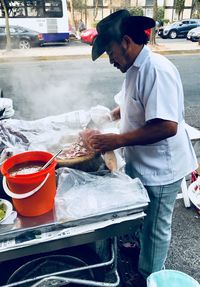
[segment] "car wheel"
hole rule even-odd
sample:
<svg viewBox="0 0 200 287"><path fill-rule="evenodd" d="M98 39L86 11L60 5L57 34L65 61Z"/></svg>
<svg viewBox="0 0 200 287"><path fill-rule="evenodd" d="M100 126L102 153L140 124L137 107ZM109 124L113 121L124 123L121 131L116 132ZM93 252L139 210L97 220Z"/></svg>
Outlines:
<svg viewBox="0 0 200 287"><path fill-rule="evenodd" d="M177 37L177 32L174 30L172 30L169 34L169 38L174 39Z"/></svg>
<svg viewBox="0 0 200 287"><path fill-rule="evenodd" d="M31 47L30 41L26 39L20 39L19 44L19 49L30 49Z"/></svg>

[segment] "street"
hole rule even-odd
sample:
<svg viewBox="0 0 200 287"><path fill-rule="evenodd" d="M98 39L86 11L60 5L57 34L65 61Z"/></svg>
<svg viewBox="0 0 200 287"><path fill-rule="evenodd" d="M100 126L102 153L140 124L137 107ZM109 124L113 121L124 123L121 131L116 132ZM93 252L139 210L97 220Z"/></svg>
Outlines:
<svg viewBox="0 0 200 287"><path fill-rule="evenodd" d="M60 61L49 61L24 63L4 64L0 64L0 88L4 91L4 96L13 99L15 111L15 118L28 120L32 120L52 115L60 114L80 109L88 109L93 106L98 105L103 105L112 109L114 106L113 96L119 92L124 76L110 65L107 59L103 58L93 63L90 59L79 59ZM166 268L182 271L193 277L200 282L200 235L200 217L193 207L188 209L184 207L183 199L177 200L173 219L172 238L171 246L167 261ZM189 124L200 128L200 123L199 112L200 108L199 99L200 93L199 89L200 77L200 54L196 55L175 55L167 56L177 67L181 75L183 83L185 95L186 119Z"/></svg>
<svg viewBox="0 0 200 287"><path fill-rule="evenodd" d="M110 108L114 106L113 96L119 92L123 81L124 75L110 65L107 59L103 58L93 63L90 59L78 59L58 61L50 61L23 63L7 64L0 64L0 88L4 91L4 96L13 99L14 105L16 112L15 117L30 120L40 118L51 115L58 114L80 109L87 109L98 104L106 106ZM170 55L168 57L177 67L180 72L183 83L185 95L185 107L192 106L200 104L199 103L200 65L196 64L200 62L200 55Z"/></svg>

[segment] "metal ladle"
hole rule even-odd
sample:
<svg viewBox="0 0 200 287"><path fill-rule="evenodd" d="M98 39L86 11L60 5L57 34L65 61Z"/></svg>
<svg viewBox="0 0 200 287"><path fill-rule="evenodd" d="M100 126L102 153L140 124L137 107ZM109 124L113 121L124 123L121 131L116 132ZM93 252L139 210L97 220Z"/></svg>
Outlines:
<svg viewBox="0 0 200 287"><path fill-rule="evenodd" d="M45 165L40 168L39 167L39 171L43 170L49 166L54 159L55 158L63 151L62 149L60 150L54 155L53 156Z"/></svg>

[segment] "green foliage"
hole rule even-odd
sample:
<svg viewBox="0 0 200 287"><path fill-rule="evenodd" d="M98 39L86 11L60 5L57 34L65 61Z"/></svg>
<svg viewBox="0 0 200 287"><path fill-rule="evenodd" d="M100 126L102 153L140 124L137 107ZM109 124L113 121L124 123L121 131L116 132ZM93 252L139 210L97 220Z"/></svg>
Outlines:
<svg viewBox="0 0 200 287"><path fill-rule="evenodd" d="M171 21L168 19L163 19L163 23L166 24L167 24Z"/></svg>
<svg viewBox="0 0 200 287"><path fill-rule="evenodd" d="M74 10L79 10L80 11L84 9L85 7L85 1L81 0L72 0Z"/></svg>
<svg viewBox="0 0 200 287"><path fill-rule="evenodd" d="M143 16L144 13L142 7L132 7L129 11L132 16Z"/></svg>
<svg viewBox="0 0 200 287"><path fill-rule="evenodd" d="M156 16L156 20L160 23L164 21L164 17L165 11L164 7L157 7Z"/></svg>
<svg viewBox="0 0 200 287"><path fill-rule="evenodd" d="M175 3L175 9L176 13L180 16L181 12L184 10L185 0L176 0Z"/></svg>
<svg viewBox="0 0 200 287"><path fill-rule="evenodd" d="M195 18L200 19L200 12L197 11L192 14L192 18Z"/></svg>
<svg viewBox="0 0 200 287"><path fill-rule="evenodd" d="M200 0L194 0L193 13L193 17L196 18L200 18Z"/></svg>
<svg viewBox="0 0 200 287"><path fill-rule="evenodd" d="M96 26L99 21L93 21L91 25L92 28L96 28Z"/></svg>
<svg viewBox="0 0 200 287"><path fill-rule="evenodd" d="M132 14L130 15L137 16L142 16L144 15L144 11L143 11L142 7L133 7L128 11ZM165 11L163 7L157 7L157 11L155 17L156 15L155 19L160 22L162 22L164 18L164 15Z"/></svg>

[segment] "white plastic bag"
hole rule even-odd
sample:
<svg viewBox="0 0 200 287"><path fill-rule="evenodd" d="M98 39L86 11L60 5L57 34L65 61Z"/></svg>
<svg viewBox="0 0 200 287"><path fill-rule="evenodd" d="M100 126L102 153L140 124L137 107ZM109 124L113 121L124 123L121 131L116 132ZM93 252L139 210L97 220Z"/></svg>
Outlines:
<svg viewBox="0 0 200 287"><path fill-rule="evenodd" d="M11 118L14 114L13 103L12 99L6 98L0 98L0 120L3 119Z"/></svg>
<svg viewBox="0 0 200 287"><path fill-rule="evenodd" d="M91 118L95 126L100 128L104 125L110 122L111 122L111 117L110 110L107 108L103 106L99 105L96 106L91 108L90 110Z"/></svg>
<svg viewBox="0 0 200 287"><path fill-rule="evenodd" d="M112 173L108 172L103 175L90 174L82 171L66 168L60 168L57 175L58 181L56 198L55 199L56 215L58 220L63 220L68 218L78 219L88 217L120 210L127 207L137 207L149 202L149 198L146 190L138 178L133 179L121 172Z"/></svg>

